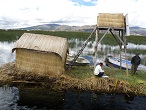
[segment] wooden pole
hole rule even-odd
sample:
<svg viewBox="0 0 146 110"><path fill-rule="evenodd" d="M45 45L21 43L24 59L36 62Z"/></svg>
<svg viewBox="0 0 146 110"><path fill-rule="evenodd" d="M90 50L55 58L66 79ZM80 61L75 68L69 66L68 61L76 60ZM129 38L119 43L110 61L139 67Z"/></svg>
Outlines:
<svg viewBox="0 0 146 110"><path fill-rule="evenodd" d="M95 43L94 49L95 53L94 58L94 70L96 66L97 57L98 47L97 42L98 44L98 38L99 30L97 26L96 32Z"/></svg>
<svg viewBox="0 0 146 110"><path fill-rule="evenodd" d="M120 70L122 66L122 58L121 54L122 50L122 43L120 41ZM121 34L119 30L119 35L121 38Z"/></svg>
<svg viewBox="0 0 146 110"><path fill-rule="evenodd" d="M128 66L127 53L127 46L126 41L127 43L126 38L124 35L124 29L123 31L123 35L124 39L123 37L124 41L124 45L125 43L124 48L125 55L126 65L126 77L127 75L126 80L128 80Z"/></svg>
<svg viewBox="0 0 146 110"><path fill-rule="evenodd" d="M120 36L119 38L119 34L118 36L113 28L111 28L114 34L116 35L120 42L124 45L124 43L122 39L121 38Z"/></svg>

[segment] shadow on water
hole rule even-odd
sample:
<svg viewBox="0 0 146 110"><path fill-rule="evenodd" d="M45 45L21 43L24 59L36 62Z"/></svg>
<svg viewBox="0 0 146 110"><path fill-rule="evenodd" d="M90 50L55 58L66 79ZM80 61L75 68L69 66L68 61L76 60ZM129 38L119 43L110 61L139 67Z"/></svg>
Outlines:
<svg viewBox="0 0 146 110"><path fill-rule="evenodd" d="M62 109L64 102L64 92L60 91L56 91L47 89L39 88L23 88L19 89L20 93L19 94L20 98L18 102L18 105L21 106L26 106L27 104L27 107L31 108L35 108L34 107L38 109L47 109L58 110Z"/></svg>
<svg viewBox="0 0 146 110"><path fill-rule="evenodd" d="M0 87L0 110L146 110L146 98L142 96L136 96L124 94L104 94L87 91L61 91L56 91L48 89L46 89L38 87L27 87L19 88L15 87L3 86L4 87Z"/></svg>
<svg viewBox="0 0 146 110"><path fill-rule="evenodd" d="M125 95L123 94L97 94L93 92L89 92L85 91L86 92L77 93L69 91L66 94L65 100L65 104L64 109L66 110L70 109L71 110L145 110L146 108L145 103L146 105L146 98L144 97L137 97L131 96L133 97L132 101L131 99L126 99L125 101ZM129 101L129 103L126 102Z"/></svg>

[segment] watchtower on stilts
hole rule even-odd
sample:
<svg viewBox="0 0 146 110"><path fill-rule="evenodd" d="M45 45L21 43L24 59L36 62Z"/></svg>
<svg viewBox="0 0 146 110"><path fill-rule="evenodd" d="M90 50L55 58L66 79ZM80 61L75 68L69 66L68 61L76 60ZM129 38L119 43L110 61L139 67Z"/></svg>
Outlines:
<svg viewBox="0 0 146 110"><path fill-rule="evenodd" d="M128 20L128 16L126 13L125 17L122 13L99 13L97 17L97 24L94 30L92 31L90 35L85 42L82 47L72 61L69 66L70 68L77 59L80 55L86 46L87 44L90 40L93 34L96 33L95 42L96 42L94 48L95 53L94 60L94 67L96 66L96 62L98 50L98 45L103 39L107 34L107 33L111 33L114 38L118 44L120 49L120 61L121 59L121 54L122 50L124 50L126 62L127 60L126 50L127 48L126 37L124 36L129 36L129 29ZM105 31L102 37L99 40L99 32L101 31ZM128 74L128 66L127 68L127 76ZM122 64L120 64L121 67ZM121 61L119 62L121 63ZM122 48L123 47L125 48Z"/></svg>
<svg viewBox="0 0 146 110"><path fill-rule="evenodd" d="M122 64L121 58L122 60L121 53L123 50L125 55L125 60L127 61L127 57L126 53L128 52L126 52L127 46L126 37L124 36L128 36L130 35L129 30L128 17L127 13L125 16L121 13L112 14L110 13L99 13L99 17L98 15L97 20L96 35L95 42L96 42L95 49L95 54L94 59L97 59L98 44L101 42L106 35L107 33L111 33L114 38L118 44L119 45L120 53L120 69ZM101 38L99 39L98 40L99 36L99 32L100 30L104 30L105 32ZM94 68L96 65L96 60L94 60ZM127 72L127 76L128 74L128 67L127 67L126 68ZM128 66L127 64L127 63L126 61L126 65Z"/></svg>

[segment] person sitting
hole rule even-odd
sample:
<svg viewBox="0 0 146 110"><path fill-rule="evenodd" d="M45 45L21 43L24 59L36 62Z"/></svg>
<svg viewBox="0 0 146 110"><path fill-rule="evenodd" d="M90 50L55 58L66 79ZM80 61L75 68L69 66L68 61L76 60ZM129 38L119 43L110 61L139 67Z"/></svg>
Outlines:
<svg viewBox="0 0 146 110"><path fill-rule="evenodd" d="M104 74L104 70L102 70L103 63L99 63L95 68L94 73L95 76L102 77Z"/></svg>

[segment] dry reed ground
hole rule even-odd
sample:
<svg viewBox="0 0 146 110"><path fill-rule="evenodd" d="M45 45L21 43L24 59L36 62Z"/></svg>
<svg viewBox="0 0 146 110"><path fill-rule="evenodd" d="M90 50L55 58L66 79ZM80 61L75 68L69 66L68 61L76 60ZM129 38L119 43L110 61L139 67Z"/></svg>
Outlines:
<svg viewBox="0 0 146 110"><path fill-rule="evenodd" d="M8 83L13 85L14 83L15 85L18 84L19 86L20 82L22 84L30 83L28 84L35 83L39 83L41 86L46 87L51 86L52 89L67 90L67 89L84 90L100 92L109 93L126 93L135 94L135 91L134 90L128 82L124 81L117 80L114 78L99 78L92 76L87 78L81 79L72 77L67 74L63 74L59 76L54 75L50 74L46 75L27 72L25 71L17 70L15 67L15 63L7 63L9 64L2 65L0 68L0 80L1 84L4 84ZM143 94L142 91L140 91L136 94ZM69 70L70 71L65 71L67 72L71 71Z"/></svg>

